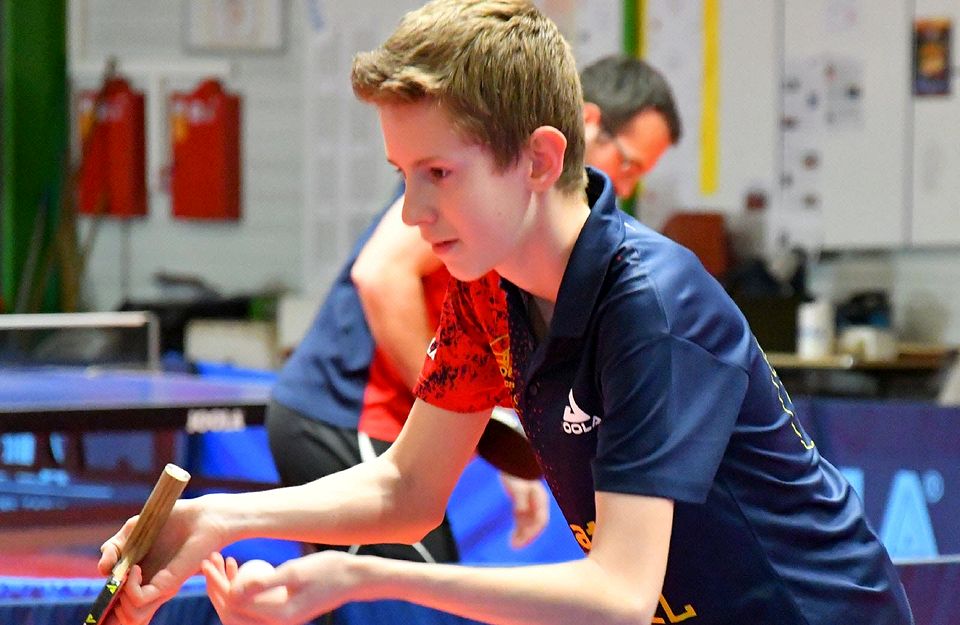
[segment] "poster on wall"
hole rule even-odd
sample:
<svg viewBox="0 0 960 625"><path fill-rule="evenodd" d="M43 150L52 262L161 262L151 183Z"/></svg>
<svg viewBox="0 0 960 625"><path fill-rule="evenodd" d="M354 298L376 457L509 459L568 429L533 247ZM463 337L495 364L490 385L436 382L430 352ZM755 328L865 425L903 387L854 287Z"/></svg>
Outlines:
<svg viewBox="0 0 960 625"><path fill-rule="evenodd" d="M822 134L825 127L825 106L827 90L823 59L818 56L787 60L782 85L782 111L781 128L782 134L781 207L774 227L776 246L785 249L800 248L817 251L822 245L823 234L822 193Z"/></svg>
<svg viewBox="0 0 960 625"><path fill-rule="evenodd" d="M864 131L864 98L865 62L863 58L831 54L818 54L786 59L781 87L782 107L781 129L782 151L781 196L779 229L774 229L777 246L799 247L815 253L825 244L824 199L827 194L825 178L830 140L841 131L850 134Z"/></svg>
<svg viewBox="0 0 960 625"><path fill-rule="evenodd" d="M283 3L279 0L206 0L185 3L186 48L190 52L238 51L249 52L277 52L283 50Z"/></svg>
<svg viewBox="0 0 960 625"><path fill-rule="evenodd" d="M951 74L951 45L952 23L948 18L925 18L915 20L914 25L913 63L914 73L914 96L937 96L950 94Z"/></svg>

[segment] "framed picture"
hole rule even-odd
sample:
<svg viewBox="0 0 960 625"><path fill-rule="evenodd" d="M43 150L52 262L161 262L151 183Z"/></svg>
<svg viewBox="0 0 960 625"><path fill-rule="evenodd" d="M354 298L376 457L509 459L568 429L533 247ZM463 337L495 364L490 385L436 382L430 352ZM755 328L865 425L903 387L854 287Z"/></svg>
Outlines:
<svg viewBox="0 0 960 625"><path fill-rule="evenodd" d="M952 71L951 60L951 44L952 22L946 18L915 19L914 28L913 62L914 76L914 96L936 96L949 95Z"/></svg>
<svg viewBox="0 0 960 625"><path fill-rule="evenodd" d="M278 52L284 49L284 19L283 0L184 0L185 28L185 46L190 51L209 53L214 52Z"/></svg>

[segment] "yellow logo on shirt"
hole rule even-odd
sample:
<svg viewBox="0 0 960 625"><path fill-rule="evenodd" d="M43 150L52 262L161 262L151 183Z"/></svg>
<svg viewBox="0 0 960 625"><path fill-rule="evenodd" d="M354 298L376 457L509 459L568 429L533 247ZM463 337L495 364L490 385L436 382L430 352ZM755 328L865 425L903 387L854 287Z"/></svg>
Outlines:
<svg viewBox="0 0 960 625"><path fill-rule="evenodd" d="M671 606L665 597L661 594L659 598L660 610L664 616L654 616L651 623L655 624L678 623L697 616L697 612L691 604L684 604L683 611L678 614ZM575 524L569 524L577 541L585 551L589 551L592 546L592 538L595 532L596 526L594 520L587 523L585 528Z"/></svg>
<svg viewBox="0 0 960 625"><path fill-rule="evenodd" d="M651 622L654 624L678 623L697 616L696 612L692 605L688 604L684 604L684 611L677 615L672 609L665 597L661 594L659 600L660 606L665 616L664 617L654 616Z"/></svg>
<svg viewBox="0 0 960 625"><path fill-rule="evenodd" d="M514 380L511 360L509 346L509 335L505 334L490 341L490 348L496 360L501 375L508 390L512 393L514 389Z"/></svg>

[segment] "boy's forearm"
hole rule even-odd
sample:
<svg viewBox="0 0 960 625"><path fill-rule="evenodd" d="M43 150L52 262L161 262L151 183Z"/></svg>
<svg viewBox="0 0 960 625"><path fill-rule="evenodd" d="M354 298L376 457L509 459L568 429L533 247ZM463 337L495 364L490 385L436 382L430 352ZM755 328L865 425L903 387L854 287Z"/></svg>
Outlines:
<svg viewBox="0 0 960 625"><path fill-rule="evenodd" d="M358 584L354 600L400 599L495 625L554 625L562 623L589 623L599 625L650 623L660 594L652 588L660 588L655 582L625 584L590 558L556 564L510 567L476 567L412 563L369 557L356 557L353 566ZM648 596L637 590L646 587Z"/></svg>
<svg viewBox="0 0 960 625"><path fill-rule="evenodd" d="M225 544L252 537L265 537L325 544L366 544L376 542L414 542L419 539L429 523L420 512L415 496L405 497L401 492L402 482L391 463L377 459L300 486L237 494L215 494L202 497L198 501L210 523L219 529Z"/></svg>

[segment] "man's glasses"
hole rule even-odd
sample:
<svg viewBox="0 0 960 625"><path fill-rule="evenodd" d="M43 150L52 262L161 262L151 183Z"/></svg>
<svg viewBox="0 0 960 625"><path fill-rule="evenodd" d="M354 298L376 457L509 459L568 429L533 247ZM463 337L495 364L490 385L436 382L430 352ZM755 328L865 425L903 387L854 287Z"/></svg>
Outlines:
<svg viewBox="0 0 960 625"><path fill-rule="evenodd" d="M624 147L619 137L606 131L602 131L604 138L608 141L612 142L618 153L620 160L620 167L623 174L643 175L646 170L643 162L631 156L628 151Z"/></svg>

